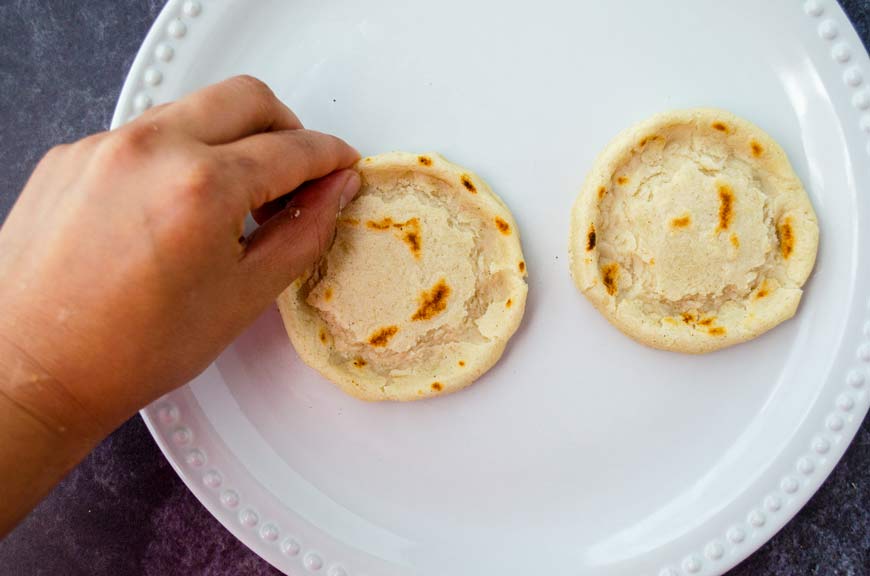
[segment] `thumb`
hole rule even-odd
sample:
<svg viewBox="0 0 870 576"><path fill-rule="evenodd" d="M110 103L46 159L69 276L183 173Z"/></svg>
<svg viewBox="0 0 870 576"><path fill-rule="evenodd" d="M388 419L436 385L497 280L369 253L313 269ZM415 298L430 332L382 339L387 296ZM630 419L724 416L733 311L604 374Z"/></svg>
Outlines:
<svg viewBox="0 0 870 576"><path fill-rule="evenodd" d="M310 268L330 246L334 237L337 213L357 195L360 188L360 177L354 170L344 169L305 184L295 191L285 208L257 229L249 239L242 265L248 269L243 271L258 287L253 289L267 300L272 300L294 280Z"/></svg>

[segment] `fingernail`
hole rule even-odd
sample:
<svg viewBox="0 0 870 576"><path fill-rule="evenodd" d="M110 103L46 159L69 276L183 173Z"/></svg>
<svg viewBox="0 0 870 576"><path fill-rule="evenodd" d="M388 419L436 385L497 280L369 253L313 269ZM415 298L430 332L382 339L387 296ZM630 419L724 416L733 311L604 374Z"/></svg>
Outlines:
<svg viewBox="0 0 870 576"><path fill-rule="evenodd" d="M351 202L356 197L359 192L361 184L359 174L353 170L346 170L347 176L342 187L340 195L339 210L341 210Z"/></svg>

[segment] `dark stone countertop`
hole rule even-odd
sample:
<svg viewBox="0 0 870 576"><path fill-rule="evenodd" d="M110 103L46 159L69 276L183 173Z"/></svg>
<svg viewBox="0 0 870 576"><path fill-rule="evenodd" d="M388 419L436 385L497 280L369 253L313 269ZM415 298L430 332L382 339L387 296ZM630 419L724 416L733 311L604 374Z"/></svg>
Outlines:
<svg viewBox="0 0 870 576"><path fill-rule="evenodd" d="M7 575L194 575L279 574L225 530L189 492L161 454L138 416L111 435L77 468L0 545L0 573ZM116 99L133 58L150 25L165 2L161 0L0 0L0 167L0 219L4 218L40 156L55 143L70 141L108 127ZM799 575L870 575L870 419L866 421L835 471L806 506L778 535L734 570L728 576ZM870 42L870 0L841 0L866 45Z"/></svg>

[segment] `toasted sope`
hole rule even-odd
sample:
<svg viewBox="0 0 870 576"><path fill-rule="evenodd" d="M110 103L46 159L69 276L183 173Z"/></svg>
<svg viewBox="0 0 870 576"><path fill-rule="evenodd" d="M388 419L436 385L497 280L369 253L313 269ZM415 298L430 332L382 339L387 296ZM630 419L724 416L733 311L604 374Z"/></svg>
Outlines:
<svg viewBox="0 0 870 576"><path fill-rule="evenodd" d="M349 394L365 400L412 400L453 392L469 385L495 364L523 317L527 293L526 268L517 227L508 208L479 177L437 155L395 152L362 159L357 165L362 181L361 193L340 213L334 243L313 271L293 283L277 300L291 342L304 361Z"/></svg>
<svg viewBox="0 0 870 576"><path fill-rule="evenodd" d="M780 146L760 128L728 112L711 109L694 109L661 113L624 131L605 148L588 176L573 208L570 241L571 270L576 284L603 315L624 333L649 346L699 354L752 339L793 316L816 258L819 231L816 216L808 196Z"/></svg>

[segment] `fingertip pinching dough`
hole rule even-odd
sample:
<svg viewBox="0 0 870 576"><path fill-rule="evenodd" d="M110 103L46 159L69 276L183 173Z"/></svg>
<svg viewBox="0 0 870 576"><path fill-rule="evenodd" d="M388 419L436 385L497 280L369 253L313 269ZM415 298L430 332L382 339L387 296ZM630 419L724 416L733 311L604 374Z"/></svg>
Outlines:
<svg viewBox="0 0 870 576"><path fill-rule="evenodd" d="M279 296L278 305L290 339L302 359L350 395L366 400L413 400L454 392L472 383L497 362L522 319L527 295L526 268L516 223L507 207L479 177L437 155L395 152L362 159L357 165L362 181L361 193L339 215L335 241L313 271L297 280Z"/></svg>
<svg viewBox="0 0 870 576"><path fill-rule="evenodd" d="M713 351L754 338L793 316L816 258L819 232L815 212L803 187L780 146L760 128L728 112L714 109L689 109L658 114L622 132L600 153L573 207L570 238L571 271L576 284L601 313L620 330L640 342L661 349L693 353Z"/></svg>

